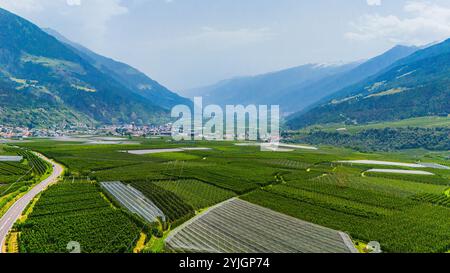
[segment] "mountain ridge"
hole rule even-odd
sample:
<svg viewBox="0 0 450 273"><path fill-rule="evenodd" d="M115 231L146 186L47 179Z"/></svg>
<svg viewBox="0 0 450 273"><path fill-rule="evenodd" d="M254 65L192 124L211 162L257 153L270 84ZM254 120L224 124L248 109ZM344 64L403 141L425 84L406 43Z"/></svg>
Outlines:
<svg viewBox="0 0 450 273"><path fill-rule="evenodd" d="M195 95L203 96L206 103L212 103L221 105L232 104L242 104L246 105L251 104L279 104L283 112L287 112L291 109L284 109L285 103L284 99L281 94L276 94L295 86L301 88L323 79L349 70L358 65L358 63L352 63L341 65L329 65L307 64L286 69L254 76L238 77L231 79L223 80L213 85L191 90L191 94L196 93Z"/></svg>
<svg viewBox="0 0 450 273"><path fill-rule="evenodd" d="M345 88L336 93L330 100L308 111L291 116L288 122L288 126L295 129L315 124L337 123L341 122L354 123L361 123L397 120L414 117L437 115L448 115L450 111L450 91L447 86L450 82L447 76L450 71L450 39L433 46L421 49L406 57L399 60L377 74L353 85Z"/></svg>
<svg viewBox="0 0 450 273"><path fill-rule="evenodd" d="M416 52L420 48L413 46L409 46L397 45L389 50L364 62L352 70L346 73L325 79L323 82L318 83L315 89L328 89L328 95L310 105L301 111L292 115L294 116L303 113L317 106L336 98L336 96L341 90L358 82L371 77L384 70L395 62Z"/></svg>
<svg viewBox="0 0 450 273"><path fill-rule="evenodd" d="M42 30L36 25L4 9L0 9L0 94L3 98L0 103L0 123L4 124L25 125L31 127L50 126L55 124L116 124L133 122L140 123L158 123L167 119L168 111L156 104L130 90L114 78L96 68L70 48Z"/></svg>
<svg viewBox="0 0 450 273"><path fill-rule="evenodd" d="M176 94L149 77L137 69L129 65L119 61L117 61L112 58L103 56L75 42L71 41L55 30L48 28L43 29L43 30L60 41L66 44L76 51L77 54L91 63L98 69L106 74L114 75L114 78L118 79L120 83L124 85L135 93L148 99L157 105L169 110L174 106L180 104L190 105L191 101Z"/></svg>
<svg viewBox="0 0 450 273"><path fill-rule="evenodd" d="M397 46L381 54L368 60L341 65L328 65L310 64L254 76L244 77L240 77L221 81L213 85L196 89L198 95L203 95L208 102L218 104L279 104L282 111L285 115L304 111L324 101L328 97L339 90L373 75L398 60L411 54L417 50L417 47ZM290 79L290 75L297 77L297 79Z"/></svg>

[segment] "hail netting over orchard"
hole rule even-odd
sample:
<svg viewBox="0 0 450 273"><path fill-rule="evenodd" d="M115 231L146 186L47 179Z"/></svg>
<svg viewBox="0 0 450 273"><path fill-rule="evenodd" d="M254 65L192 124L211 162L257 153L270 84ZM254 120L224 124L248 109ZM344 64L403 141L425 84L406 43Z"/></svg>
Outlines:
<svg viewBox="0 0 450 273"><path fill-rule="evenodd" d="M235 197L214 207L174 230L166 240L166 246L172 252L201 253L320 253L356 253L357 251L354 247L349 236L345 233L303 221L248 202Z"/></svg>
<svg viewBox="0 0 450 273"><path fill-rule="evenodd" d="M194 100L194 114L191 110L192 108L186 105L181 105L175 106L172 110L171 116L179 119L172 125L172 137L176 140L204 140L260 140L278 143L280 138L280 110L278 105L266 106L268 105L250 105L246 106L240 105L227 105L225 111L218 105L213 105L203 106L203 99L197 96Z"/></svg>

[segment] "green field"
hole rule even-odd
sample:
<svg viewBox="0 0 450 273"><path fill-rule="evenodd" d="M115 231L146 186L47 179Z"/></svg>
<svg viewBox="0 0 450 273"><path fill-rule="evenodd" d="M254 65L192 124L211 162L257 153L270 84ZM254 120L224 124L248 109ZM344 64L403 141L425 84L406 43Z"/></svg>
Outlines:
<svg viewBox="0 0 450 273"><path fill-rule="evenodd" d="M30 189L33 185L44 177L50 173L50 166L45 162L32 153L28 151L1 144L0 145L0 156L22 156L24 159L20 162L8 162L6 161L0 162L0 218L12 204L12 202Z"/></svg>
<svg viewBox="0 0 450 273"><path fill-rule="evenodd" d="M378 175L364 173L375 166L352 166L334 163L340 160L356 160L360 159L394 161L412 163L419 161L450 165L445 152L430 152L423 150L414 150L395 153L363 153L341 148L323 147L317 151L297 150L290 152L262 152L256 146L237 146L229 142L188 142L176 143L163 139L136 139L136 145L91 145L40 140L19 144L24 147L40 152L69 167L68 175L87 176L95 183L105 181L122 181L138 189L164 212L173 228L193 217L195 213L234 196L240 196L246 200L304 220L349 233L356 242L379 241L386 252L445 252L450 250L450 210L446 193L449 189L450 171L424 168L436 176L423 176L382 174ZM95 200L86 201L76 195L64 198L75 206L66 208L62 205L35 212L44 215L52 211L60 217L70 217L78 208L85 212L98 205ZM208 147L212 150L192 151L143 155L136 155L120 152L126 150L138 150L177 147ZM108 250L113 252L127 251L131 248L117 246L130 244L131 235ZM79 238L90 237L82 231L90 226L88 218L97 219L95 215L85 214L86 223L80 223ZM22 243L25 251L31 242L23 240ZM61 252L63 244L58 238L57 239ZM102 235L103 230L99 228L97 232ZM93 246L90 251L99 251Z"/></svg>
<svg viewBox="0 0 450 273"><path fill-rule="evenodd" d="M320 128L321 130L334 131L341 128L346 128L349 133L354 133L369 129L380 129L389 127L390 128L413 127L429 128L444 127L450 127L450 117L444 117L431 116L427 117L411 118L397 121L384 122L359 125L334 124L318 125L307 127L301 131L308 131L312 129L316 129Z"/></svg>
<svg viewBox="0 0 450 273"><path fill-rule="evenodd" d="M131 184L132 186L141 192L153 202L157 207L161 209L168 219L168 221L174 223L181 222L185 221L194 215L194 208L185 201L179 196L159 186L154 183L147 181L133 181Z"/></svg>
<svg viewBox="0 0 450 273"><path fill-rule="evenodd" d="M196 210L205 208L216 204L231 198L235 196L233 192L218 188L208 184L202 182L197 180L163 180L161 181L155 182L156 185L169 191L180 197L187 203L191 205Z"/></svg>
<svg viewBox="0 0 450 273"><path fill-rule="evenodd" d="M112 208L110 204L101 196L99 188L91 182L71 179L50 187L38 200L27 220L23 223L16 226L20 234L19 241L20 251L26 253L68 253L67 246L70 242L78 242L83 253L116 253L131 252L139 236L141 228L120 210Z"/></svg>

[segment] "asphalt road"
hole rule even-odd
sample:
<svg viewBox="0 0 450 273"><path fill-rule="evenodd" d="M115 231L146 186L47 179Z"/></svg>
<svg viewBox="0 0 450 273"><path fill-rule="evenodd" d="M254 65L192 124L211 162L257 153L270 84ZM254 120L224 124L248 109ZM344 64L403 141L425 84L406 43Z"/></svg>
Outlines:
<svg viewBox="0 0 450 273"><path fill-rule="evenodd" d="M40 158L50 163L53 167L53 171L51 175L46 179L38 184L22 197L13 204L13 205L0 220L0 254L2 251L2 249L6 239L7 234L17 220L21 217L22 213L30 202L41 192L49 185L57 181L58 177L63 173L63 167L40 154L37 154Z"/></svg>

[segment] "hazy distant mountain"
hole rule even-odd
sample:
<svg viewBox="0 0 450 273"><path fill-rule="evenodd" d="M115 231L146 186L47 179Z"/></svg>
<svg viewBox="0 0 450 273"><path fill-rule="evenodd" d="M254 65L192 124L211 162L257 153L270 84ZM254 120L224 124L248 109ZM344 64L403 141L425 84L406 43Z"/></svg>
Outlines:
<svg viewBox="0 0 450 273"><path fill-rule="evenodd" d="M72 42L56 31L52 29L42 29L60 41L68 45L76 51L76 53L92 64L96 68L114 78L129 89L137 94L149 99L154 104L169 110L174 106L180 104L191 104L190 100L184 98L169 90L138 70L128 65L100 55L79 44Z"/></svg>
<svg viewBox="0 0 450 273"><path fill-rule="evenodd" d="M0 124L7 124L37 126L44 126L65 123L77 123L98 122L102 123L143 122L157 121L167 116L167 111L143 96L138 95L114 77L97 68L66 45L43 31L34 24L5 10L0 9L0 94L2 98L0 102Z"/></svg>
<svg viewBox="0 0 450 273"><path fill-rule="evenodd" d="M368 60L349 71L328 77L301 89L296 88L283 92L283 96L285 96L287 105L290 105L289 109L294 109L296 105L300 102L301 107L297 107L297 110L307 109L321 102L329 101L329 96L333 96L334 93L346 87L354 84L376 74L391 65L395 62L413 53L419 49L417 47L397 46L380 55ZM308 103L311 103L308 105L303 100L303 96L309 98Z"/></svg>
<svg viewBox="0 0 450 273"><path fill-rule="evenodd" d="M301 93L302 88L305 88L316 82L323 80L325 78L346 72L357 66L357 63L342 65L324 65L310 64L266 74L249 77L244 77L227 80L225 80L214 85L187 91L190 96L202 96L207 103L212 103L221 105L232 104L241 104L245 105L252 104L279 104L284 112L288 112L294 109L299 109L299 107L287 107L290 98L284 97L284 94L295 88ZM307 98L303 98L303 103L308 104L314 102Z"/></svg>
<svg viewBox="0 0 450 273"><path fill-rule="evenodd" d="M214 103L222 105L227 104L276 104L280 105L282 110L285 114L304 110L343 88L358 82L381 71L396 61L409 55L418 49L414 47L410 47L398 46L381 55L362 63L353 63L345 65L305 65L294 68L257 76L232 79L220 82L215 85L187 91L187 93L192 97L196 95L204 97L208 103Z"/></svg>
<svg viewBox="0 0 450 273"><path fill-rule="evenodd" d="M434 115L450 115L450 40L446 41L418 51L396 62L377 74L356 84L343 89L335 94L326 102L304 113L300 113L292 117L288 123L291 128L298 128L313 124L338 122L363 123L377 121L397 120L407 118Z"/></svg>

